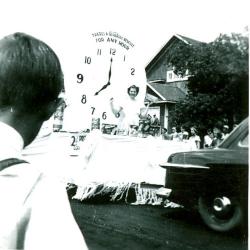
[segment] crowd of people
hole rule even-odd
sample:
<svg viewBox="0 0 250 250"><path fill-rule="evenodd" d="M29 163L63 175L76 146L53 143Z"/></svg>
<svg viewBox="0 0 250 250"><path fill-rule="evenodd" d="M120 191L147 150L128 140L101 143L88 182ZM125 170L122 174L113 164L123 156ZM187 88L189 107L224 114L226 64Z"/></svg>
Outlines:
<svg viewBox="0 0 250 250"><path fill-rule="evenodd" d="M140 112L141 108L135 105L137 95L139 91L139 87L133 85L128 88L128 94L130 98L132 104L130 108L127 108L128 105L121 106L117 109L115 109L112 98L110 102L112 111L116 117L120 119L116 131L122 130L123 132L126 127L126 135L139 136L143 137L154 136L159 136L161 133L163 140L169 140L189 143L192 150L204 148L213 148L217 146L228 136L229 132L229 127L226 123L224 125L219 122L212 127L207 129L205 136L201 136L201 134L195 126L191 126L189 129L182 125L179 129L176 127L172 127L170 134L166 128L161 128L160 122L158 117L154 113L152 117L152 115L148 113L149 104L144 111L143 114ZM131 116L133 118L132 120L127 118ZM128 115L132 112L132 115Z"/></svg>
<svg viewBox="0 0 250 250"><path fill-rule="evenodd" d="M172 129L171 133L168 133L168 129L164 128L162 133L163 139L167 140L180 141L188 142L192 144L192 148L194 149L207 148L213 148L219 145L229 134L230 130L229 131L229 126L226 124L222 125L220 123L213 125L213 128L208 128L205 136L201 138L201 137L196 127L193 126L188 129L183 126L180 127L179 133L176 127L172 127Z"/></svg>
<svg viewBox="0 0 250 250"><path fill-rule="evenodd" d="M166 140L189 142L192 149L209 148L213 148L219 145L222 140L228 136L229 132L229 127L226 123L224 125L219 122L215 124L212 128L207 129L206 135L201 137L201 135L196 127L192 125L188 130L185 126L181 126L179 130L177 127L173 127L170 134L166 128L162 129L160 125L160 121L156 114L152 115L148 113L149 107L151 103L149 103L142 113L142 109L136 98L140 89L136 85L132 85L127 89L128 95L128 99L124 105L120 106L115 106L113 98L110 99L110 103L111 109L113 113L119 120L118 125L115 129L113 134L120 134L119 131L125 135L140 136L144 137L151 136L159 136L162 132L162 138Z"/></svg>

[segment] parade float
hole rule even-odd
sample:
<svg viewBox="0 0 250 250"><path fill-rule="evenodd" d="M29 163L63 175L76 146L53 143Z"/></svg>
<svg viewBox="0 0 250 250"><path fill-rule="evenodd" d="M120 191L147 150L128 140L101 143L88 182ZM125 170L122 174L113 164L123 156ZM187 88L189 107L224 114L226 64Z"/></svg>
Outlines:
<svg viewBox="0 0 250 250"><path fill-rule="evenodd" d="M145 119L138 119L138 126L131 126L121 127L121 118L126 119L127 113L118 116L113 114L110 107L110 99L127 106L128 87L135 84L139 90L136 97L137 106L141 106L141 112L147 113L148 108L144 104L146 92L146 80L145 69L136 54L135 44L130 39L115 32L97 32L92 34L82 42L85 46L78 49L78 53L71 56L68 62L71 66L65 70L65 90L61 94L62 102L53 116L48 121L44 123L37 137L31 145L23 150L23 154L29 161L33 161L45 171L57 177L67 185L76 185L77 190L73 198L81 200L86 200L104 196L113 201L122 199L126 201L132 188L135 195L134 204L158 204L159 200L155 194L153 186L163 186L165 182L165 170L159 167L160 163L166 160L171 153L190 149L188 143L182 142L163 140L159 128L155 134L144 133L140 126L145 126Z"/></svg>

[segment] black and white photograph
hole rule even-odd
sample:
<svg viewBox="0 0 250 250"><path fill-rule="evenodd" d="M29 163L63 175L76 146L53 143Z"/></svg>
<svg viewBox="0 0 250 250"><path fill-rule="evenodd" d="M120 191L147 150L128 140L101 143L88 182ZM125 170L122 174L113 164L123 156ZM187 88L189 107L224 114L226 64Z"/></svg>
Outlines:
<svg viewBox="0 0 250 250"><path fill-rule="evenodd" d="M143 1L99 0L36 0L11 0L0 2L0 131L0 249L7 250L63 250L132 250L180 250L248 250L249 160L248 156L249 74L249 4L247 0L188 0L147 0Z"/></svg>

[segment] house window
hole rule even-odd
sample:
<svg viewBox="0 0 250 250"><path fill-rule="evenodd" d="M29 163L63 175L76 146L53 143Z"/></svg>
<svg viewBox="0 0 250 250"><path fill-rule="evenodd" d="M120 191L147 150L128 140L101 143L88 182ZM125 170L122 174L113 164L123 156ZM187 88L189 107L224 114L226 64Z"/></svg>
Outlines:
<svg viewBox="0 0 250 250"><path fill-rule="evenodd" d="M181 81L185 81L188 80L188 70L186 73L184 77L179 76L174 73L174 70L167 70L166 75L166 81L169 82Z"/></svg>

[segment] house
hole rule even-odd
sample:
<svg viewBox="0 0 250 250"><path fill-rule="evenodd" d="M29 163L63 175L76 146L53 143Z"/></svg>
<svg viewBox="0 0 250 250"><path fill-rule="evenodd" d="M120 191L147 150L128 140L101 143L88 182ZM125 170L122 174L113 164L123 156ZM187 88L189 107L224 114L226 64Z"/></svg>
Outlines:
<svg viewBox="0 0 250 250"><path fill-rule="evenodd" d="M166 43L147 65L145 69L147 78L147 87L146 94L145 103L152 102L149 109L149 114L156 114L160 120L160 124L162 128L167 128L170 132L171 124L169 117L170 111L175 108L175 104L184 99L187 93L188 69L184 77L179 76L174 73L174 67L170 64L171 51L182 43L189 45L193 45L201 42L181 35L176 34Z"/></svg>

